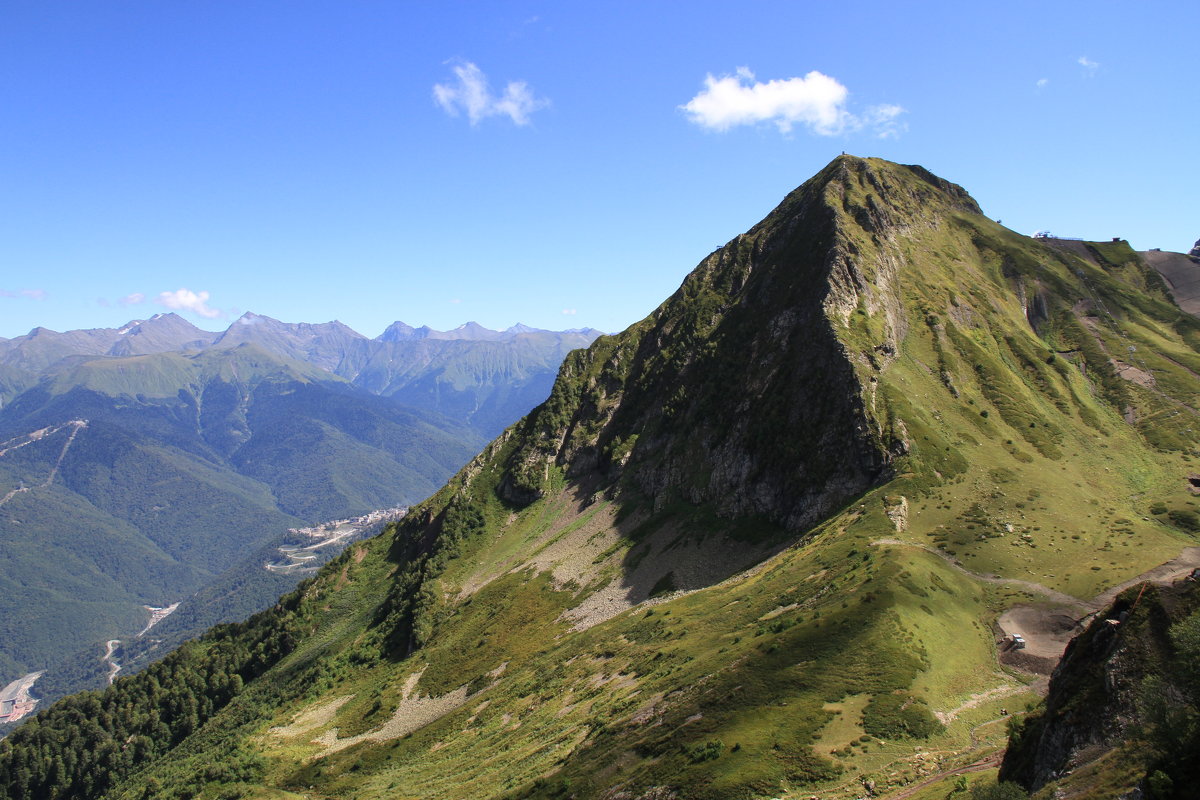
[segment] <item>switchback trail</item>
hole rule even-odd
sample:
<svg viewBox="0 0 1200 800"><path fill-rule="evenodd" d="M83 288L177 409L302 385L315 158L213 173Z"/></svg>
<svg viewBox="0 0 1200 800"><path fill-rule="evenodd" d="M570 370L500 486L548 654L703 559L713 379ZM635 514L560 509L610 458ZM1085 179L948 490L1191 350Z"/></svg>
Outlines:
<svg viewBox="0 0 1200 800"><path fill-rule="evenodd" d="M1044 696L1048 687L1048 679L1040 678L1031 684L1021 684L1001 686L973 696L956 708L945 712L934 712L943 725L947 725L951 722L962 712L976 707L986 702L1031 691Z"/></svg>

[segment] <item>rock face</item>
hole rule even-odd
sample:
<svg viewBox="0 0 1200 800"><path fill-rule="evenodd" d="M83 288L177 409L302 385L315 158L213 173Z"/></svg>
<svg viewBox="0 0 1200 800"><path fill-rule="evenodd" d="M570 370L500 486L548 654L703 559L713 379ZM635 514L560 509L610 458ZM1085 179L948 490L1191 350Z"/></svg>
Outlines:
<svg viewBox="0 0 1200 800"><path fill-rule="evenodd" d="M1200 241L1199 239L1189 253L1189 257L1200 259Z"/></svg>
<svg viewBox="0 0 1200 800"><path fill-rule="evenodd" d="M942 215L979 209L963 190L920 169L843 156L791 194L765 220L705 259L673 296L641 323L568 358L549 401L530 415L521 434L526 444L514 454L503 490L509 500L526 503L542 495L541 484L551 467L563 468L570 478L592 477L600 486L636 489L660 507L677 498L693 503L711 502L729 516L760 515L794 530L810 524L850 497L890 477L893 458L907 451L904 432L872 408L875 376L894 360L908 324L899 292L898 271L903 260L895 241L913 218L936 227ZM882 321L862 351L851 352L838 336L858 310Z"/></svg>

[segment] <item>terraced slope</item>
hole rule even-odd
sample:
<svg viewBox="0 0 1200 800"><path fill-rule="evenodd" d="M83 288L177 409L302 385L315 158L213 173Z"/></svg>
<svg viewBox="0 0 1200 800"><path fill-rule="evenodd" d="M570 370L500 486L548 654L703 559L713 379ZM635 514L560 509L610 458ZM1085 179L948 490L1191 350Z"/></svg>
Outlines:
<svg viewBox="0 0 1200 800"><path fill-rule="evenodd" d="M1092 596L1175 556L1193 540L1194 504L1187 479L1197 455L1200 323L1173 305L1159 280L1125 245L1092 245L1079 255L1019 236L986 219L965 191L919 168L843 156L790 195L764 221L703 261L672 297L640 323L566 359L548 401L503 434L443 488L378 538L354 546L272 609L238 626L224 627L102 694L64 700L0 745L0 797L408 798L632 798L851 797L881 794L966 769L987 773L1004 738L1000 710L1035 702L1036 674L1001 662L993 622L1005 610Z"/></svg>

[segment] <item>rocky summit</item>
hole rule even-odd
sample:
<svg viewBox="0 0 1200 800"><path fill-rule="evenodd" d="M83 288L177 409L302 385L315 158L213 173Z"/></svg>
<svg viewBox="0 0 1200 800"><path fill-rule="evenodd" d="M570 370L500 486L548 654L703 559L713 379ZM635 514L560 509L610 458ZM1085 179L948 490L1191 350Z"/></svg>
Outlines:
<svg viewBox="0 0 1200 800"><path fill-rule="evenodd" d="M598 798L628 800L948 795L960 780L994 790L1007 724L1035 708L1069 639L1126 587L1144 579L1165 598L1195 564L1197 440L1200 436L1200 320L1180 311L1157 272L1123 242L1086 243L1026 238L985 217L967 192L919 167L842 155L788 196L763 221L702 261L676 292L643 321L567 356L547 401L505 431L440 490L375 539L355 544L270 609L243 623L219 627L103 692L65 698L0 743L0 798ZM1095 785L1133 788L1157 771L1174 781L1168 752L1149 738L1114 772L1108 743L1091 753ZM1048 792L1055 775L1014 765L1006 775ZM1175 705L1195 709L1184 683Z"/></svg>

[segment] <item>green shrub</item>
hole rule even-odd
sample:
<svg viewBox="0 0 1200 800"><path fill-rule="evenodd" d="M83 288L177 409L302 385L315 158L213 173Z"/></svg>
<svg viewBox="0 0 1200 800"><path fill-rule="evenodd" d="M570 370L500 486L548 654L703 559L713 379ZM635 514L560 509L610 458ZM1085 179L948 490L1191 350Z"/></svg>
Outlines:
<svg viewBox="0 0 1200 800"><path fill-rule="evenodd" d="M1179 509L1172 509L1167 514L1168 518L1172 524L1181 529L1193 533L1200 532L1200 517L1194 511Z"/></svg>
<svg viewBox="0 0 1200 800"><path fill-rule="evenodd" d="M722 755L724 748L723 742L717 740L704 743L699 743L685 748L685 752L689 759L693 763L700 763L717 759Z"/></svg>
<svg viewBox="0 0 1200 800"><path fill-rule="evenodd" d="M942 727L922 700L902 692L876 695L869 701L863 712L863 726L865 731L876 738L889 739L927 738L939 731Z"/></svg>
<svg viewBox="0 0 1200 800"><path fill-rule="evenodd" d="M1027 796L1026 792L1016 783L1006 781L999 783L980 782L971 788L971 800L1026 800Z"/></svg>

